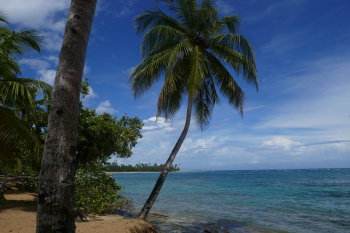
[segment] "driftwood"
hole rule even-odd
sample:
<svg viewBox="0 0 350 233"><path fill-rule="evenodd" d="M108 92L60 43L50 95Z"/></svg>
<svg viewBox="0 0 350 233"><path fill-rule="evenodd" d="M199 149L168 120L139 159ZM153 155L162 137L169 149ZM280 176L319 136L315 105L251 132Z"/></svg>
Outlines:
<svg viewBox="0 0 350 233"><path fill-rule="evenodd" d="M2 189L4 189L8 190L10 188L5 185L5 184L12 181L24 179L29 179L34 177L30 176L15 176L17 177L12 177L3 181L0 185L0 199L4 199L3 192L2 194Z"/></svg>

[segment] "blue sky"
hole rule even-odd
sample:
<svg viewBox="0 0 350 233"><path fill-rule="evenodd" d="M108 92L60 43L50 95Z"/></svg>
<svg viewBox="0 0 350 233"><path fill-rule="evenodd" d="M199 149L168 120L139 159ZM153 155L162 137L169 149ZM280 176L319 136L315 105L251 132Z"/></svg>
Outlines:
<svg viewBox="0 0 350 233"><path fill-rule="evenodd" d="M259 83L259 92L252 86L245 84L240 76L236 79L243 88L247 96L243 118L221 98L221 105L215 107L211 124L202 132L193 120L187 137L175 161L184 170L217 169L262 169L350 167L350 17L350 0L252 0L242 1L220 0L216 2L221 16L236 14L242 18L239 34L243 34L254 46ZM158 83L141 98L134 99L128 81L129 72L141 61L140 50L141 35L136 34L133 24L133 18L145 10L154 7L154 0L99 0L88 49L84 77L89 78L91 86L91 95L83 101L86 107L97 109L99 113L108 112L120 117L126 113L131 117L137 116L144 121L143 137L134 150L134 155L128 159L117 159L124 164L147 163L164 163L183 128L185 119L184 107L171 120L166 122L162 119L155 120L157 98L162 84ZM39 28L46 37L46 46L41 55L32 54L20 60L23 77L37 78L53 84L70 0L0 0L0 7L7 15L13 29L32 28Z"/></svg>

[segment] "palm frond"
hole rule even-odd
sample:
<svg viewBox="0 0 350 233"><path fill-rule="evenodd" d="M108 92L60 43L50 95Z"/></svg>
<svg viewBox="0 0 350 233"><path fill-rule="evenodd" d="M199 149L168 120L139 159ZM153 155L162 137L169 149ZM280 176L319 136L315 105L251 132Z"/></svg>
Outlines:
<svg viewBox="0 0 350 233"><path fill-rule="evenodd" d="M167 25L157 25L153 27L145 34L145 35L143 39L141 48L142 54L143 55L149 54L151 50L153 50L156 45L160 43L168 43L166 42L170 40L173 41L180 41L181 39L185 37L185 33L181 31L177 30L177 29Z"/></svg>
<svg viewBox="0 0 350 233"><path fill-rule="evenodd" d="M212 73L212 75L216 83L220 88L220 92L228 99L230 105L231 105L235 108L243 115L243 108L245 99L245 95L243 91L236 82L230 73L220 61L212 54L208 52L207 51L207 56L209 61L210 61L208 64Z"/></svg>
<svg viewBox="0 0 350 233"><path fill-rule="evenodd" d="M257 90L258 90L258 81L256 72L256 68L255 64L254 55L249 52L249 56L245 56L245 55L238 52L234 49L224 43L220 43L223 41L219 41L211 44L210 49L215 55L231 66L235 71L238 74L242 74L244 79L249 83L255 85Z"/></svg>
<svg viewBox="0 0 350 233"><path fill-rule="evenodd" d="M184 82L183 84L183 79L180 78L178 73L179 69L177 69L176 72L172 73L168 76L167 77L160 93L157 105L157 117L162 116L163 116L167 119L168 119L175 115L175 114L180 108L182 100L184 97L186 93L186 88Z"/></svg>
<svg viewBox="0 0 350 233"><path fill-rule="evenodd" d="M162 73L166 70L167 65L170 55L168 51L164 51L147 58L138 65L131 73L128 80L131 80L131 88L133 92L135 97L138 97L142 95L151 87L153 83L157 81Z"/></svg>
<svg viewBox="0 0 350 233"><path fill-rule="evenodd" d="M42 144L37 136L21 121L15 116L13 114L11 110L1 107L0 108L0 143L11 151L22 150L26 152L35 158L40 159L42 152Z"/></svg>
<svg viewBox="0 0 350 233"><path fill-rule="evenodd" d="M15 105L24 106L35 110L34 95L40 94L44 94L48 96L51 96L52 87L48 84L40 80L27 78L13 78L11 79L0 80L0 95L2 98L3 105Z"/></svg>
<svg viewBox="0 0 350 233"><path fill-rule="evenodd" d="M195 112L195 115L196 121L199 125L203 131L204 127L208 125L211 119L214 108L214 106L220 102L219 99L218 95L216 91L215 85L213 81L211 76L208 76L205 80L205 85L204 83L203 87L199 93L194 97L193 104Z"/></svg>
<svg viewBox="0 0 350 233"><path fill-rule="evenodd" d="M240 20L239 16L233 15L228 16L224 17L219 20L218 21L219 28L220 32L222 32L226 29L232 34L236 34L239 28L240 24Z"/></svg>
<svg viewBox="0 0 350 233"><path fill-rule="evenodd" d="M175 29L182 32L186 32L187 31L186 27L179 22L175 19L167 15L162 11L158 8L154 9L156 10L149 10L144 13L146 14L142 14L135 17L134 22L136 27L137 33L142 33L148 29L149 28L153 28L151 27L162 25L166 25Z"/></svg>

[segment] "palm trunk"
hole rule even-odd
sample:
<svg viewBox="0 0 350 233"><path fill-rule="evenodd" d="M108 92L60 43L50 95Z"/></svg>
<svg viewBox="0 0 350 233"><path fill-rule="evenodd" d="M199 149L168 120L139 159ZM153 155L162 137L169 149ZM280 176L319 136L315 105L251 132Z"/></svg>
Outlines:
<svg viewBox="0 0 350 233"><path fill-rule="evenodd" d="M189 100L188 102L186 120L184 128L181 134L170 155L162 170L158 179L150 195L139 214L138 215L139 218L145 219L150 211L163 185L168 174L170 168L183 142L187 134L189 129L191 116L192 106L192 100L189 96Z"/></svg>
<svg viewBox="0 0 350 233"><path fill-rule="evenodd" d="M76 156L76 148L77 138L80 94L85 58L97 0L72 0L65 30L64 38L59 60L52 96L50 112L41 169L39 177L39 190L37 224L37 233L51 232L49 233L60 232L71 233L75 232L74 213L75 185L75 176L78 164Z"/></svg>

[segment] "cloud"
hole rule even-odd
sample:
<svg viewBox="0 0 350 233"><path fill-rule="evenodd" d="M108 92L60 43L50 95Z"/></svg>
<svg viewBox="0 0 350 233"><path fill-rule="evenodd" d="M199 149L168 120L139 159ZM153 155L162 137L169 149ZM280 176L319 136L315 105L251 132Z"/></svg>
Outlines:
<svg viewBox="0 0 350 233"><path fill-rule="evenodd" d="M175 128L171 127L171 123L170 120L164 120L166 119L162 117L158 117L158 120L155 116L143 121L144 125L143 130L159 130L161 129L167 131L167 132L175 130Z"/></svg>
<svg viewBox="0 0 350 233"><path fill-rule="evenodd" d="M118 18L124 17L130 15L134 13L134 5L139 1L137 0L119 0L120 11L116 12L114 16Z"/></svg>
<svg viewBox="0 0 350 233"><path fill-rule="evenodd" d="M233 13L234 9L231 4L226 2L222 0L217 0L216 3L217 9L218 7L218 12L223 14L226 15Z"/></svg>
<svg viewBox="0 0 350 233"><path fill-rule="evenodd" d="M86 65L84 65L84 71L83 69L84 75L89 73L90 72L90 68Z"/></svg>
<svg viewBox="0 0 350 233"><path fill-rule="evenodd" d="M89 88L89 94L83 98L81 96L81 100L83 104L85 107L89 107L89 106L91 103L93 99L97 98L97 94L94 91L90 85Z"/></svg>
<svg viewBox="0 0 350 233"><path fill-rule="evenodd" d="M38 73L40 76L40 80L41 80L51 85L52 87L54 84L56 74L56 70L39 70Z"/></svg>
<svg viewBox="0 0 350 233"><path fill-rule="evenodd" d="M7 15L9 19L10 23L17 24L23 27L47 29L56 31L63 32L65 24L66 18L70 4L70 0L30 0L32 1L24 0L0 0L0 4ZM63 13L63 15L59 15L59 13Z"/></svg>
<svg viewBox="0 0 350 233"><path fill-rule="evenodd" d="M38 70L45 70L49 68L50 67L50 63L47 61L39 59L23 59L19 61L20 66L21 65L25 65L31 68L31 69Z"/></svg>
<svg viewBox="0 0 350 233"><path fill-rule="evenodd" d="M112 107L109 101L110 100L105 100L107 101L102 101L98 106L96 109L96 111L100 114L105 113L103 112L113 114L118 112L117 110Z"/></svg>
<svg viewBox="0 0 350 233"><path fill-rule="evenodd" d="M298 146L302 144L298 142L295 142L285 137L281 136L274 136L276 137L272 137L270 140L262 142L262 147L266 147L272 149L282 149L288 151L294 146Z"/></svg>
<svg viewBox="0 0 350 233"><path fill-rule="evenodd" d="M55 80L56 70L52 69L51 70L52 64L50 63L56 63L56 57L54 56L50 56L45 58L48 60L38 59L23 59L19 61L19 64L24 65L36 71L39 76L39 79L53 86Z"/></svg>
<svg viewBox="0 0 350 233"><path fill-rule="evenodd" d="M244 111L245 112L253 110L260 109L266 107L264 105L260 105L258 106L254 106L245 108Z"/></svg>
<svg viewBox="0 0 350 233"><path fill-rule="evenodd" d="M45 39L45 43L44 48L45 49L52 51L60 51L62 46L63 38L63 30L62 33L57 32L53 31L46 31L41 34L43 35Z"/></svg>
<svg viewBox="0 0 350 233"><path fill-rule="evenodd" d="M57 66L59 61L59 57L55 56L49 56L48 55L47 60L53 62L54 65Z"/></svg>
<svg viewBox="0 0 350 233"><path fill-rule="evenodd" d="M217 142L215 141L216 137L216 136L212 136L208 138L202 138L194 140L191 138L190 138L186 140L181 148L181 152L184 152L181 154L186 154L190 153L190 155L194 153L198 153L206 151L217 147Z"/></svg>

